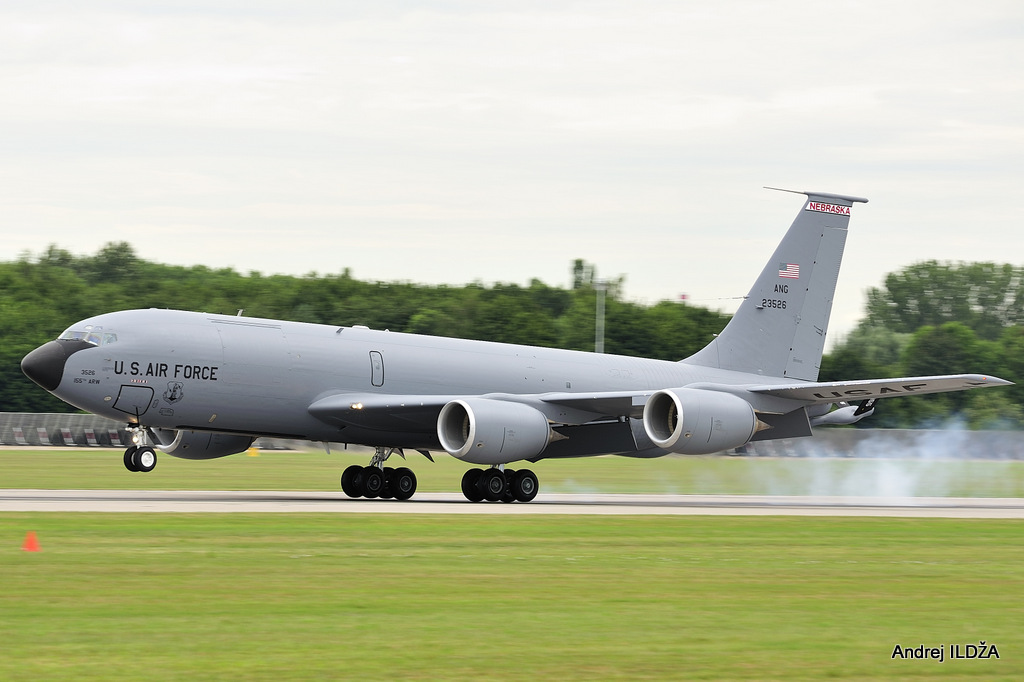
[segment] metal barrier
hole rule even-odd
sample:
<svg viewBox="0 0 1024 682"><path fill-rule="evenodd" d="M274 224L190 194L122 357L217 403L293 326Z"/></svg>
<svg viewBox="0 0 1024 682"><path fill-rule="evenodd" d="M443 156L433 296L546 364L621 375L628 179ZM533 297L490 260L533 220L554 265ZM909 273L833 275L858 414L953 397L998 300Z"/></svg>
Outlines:
<svg viewBox="0 0 1024 682"><path fill-rule="evenodd" d="M821 428L810 438L757 441L725 454L759 457L828 457L944 459L995 459L1024 460L1024 434L1016 431L974 431L958 428L931 430ZM131 440L124 423L92 415L82 414L0 413L0 445L17 447L50 446L107 447L122 448ZM303 449L313 444L262 438L256 441L255 446L267 450Z"/></svg>
<svg viewBox="0 0 1024 682"><path fill-rule="evenodd" d="M814 437L751 442L736 451L737 455L764 457L780 457L832 458L839 457L862 458L890 458L930 460L949 459L983 459L1024 460L1024 433L1017 431L1002 431L990 430L974 431L952 426L945 429L864 429L827 427L816 429Z"/></svg>
<svg viewBox="0 0 1024 682"><path fill-rule="evenodd" d="M125 423L87 414L59 413L0 413L0 446L35 447L42 446L124 448L130 441L130 435L125 427ZM254 445L263 450L280 450L293 449L295 445L288 441L273 439L258 439Z"/></svg>
<svg viewBox="0 0 1024 682"><path fill-rule="evenodd" d="M128 441L128 435L124 423L86 414L34 413L0 413L0 443L7 446L46 446L123 447L119 444ZM112 443L114 436L119 440Z"/></svg>

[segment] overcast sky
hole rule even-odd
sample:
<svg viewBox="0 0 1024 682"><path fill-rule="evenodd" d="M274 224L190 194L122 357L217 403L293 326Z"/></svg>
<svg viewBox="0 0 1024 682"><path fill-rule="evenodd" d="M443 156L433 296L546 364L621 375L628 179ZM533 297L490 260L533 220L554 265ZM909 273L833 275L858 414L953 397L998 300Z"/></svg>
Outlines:
<svg viewBox="0 0 1024 682"><path fill-rule="evenodd" d="M591 261L603 277L625 276L625 298L650 303L686 294L697 303L732 312L801 206L802 197L764 190L763 185L866 196L871 203L854 207L830 338L849 331L863 312L865 289L880 284L885 273L924 259L1024 262L1020 209L1024 195L1024 3L1016 1L797 1L463 2L272 2L259 0L171 2L5 0L0 9L0 261L51 245L90 255L108 241L128 241L148 261L297 274L350 271L359 279L441 283L542 281L568 287L573 258Z"/></svg>

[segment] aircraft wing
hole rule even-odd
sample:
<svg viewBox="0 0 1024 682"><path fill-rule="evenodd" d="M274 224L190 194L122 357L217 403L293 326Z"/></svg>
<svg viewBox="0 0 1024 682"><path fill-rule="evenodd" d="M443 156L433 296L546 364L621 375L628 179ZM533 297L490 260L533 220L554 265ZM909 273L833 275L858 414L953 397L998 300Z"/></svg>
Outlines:
<svg viewBox="0 0 1024 682"><path fill-rule="evenodd" d="M1013 383L990 375L968 374L866 380L841 382L806 382L784 385L771 385L748 387L749 392L802 401L808 404L824 404L848 400L856 400L958 391L990 386L1009 385Z"/></svg>
<svg viewBox="0 0 1024 682"><path fill-rule="evenodd" d="M399 395L342 393L323 398L308 406L309 413L325 422L385 430L392 430L404 426L411 430L434 430L441 409L449 402L460 399L477 398L530 405L540 411L553 423L578 425L605 418L628 416L639 418L642 414L644 405L653 391L621 391L617 392L522 394L495 393L479 395Z"/></svg>
<svg viewBox="0 0 1024 682"><path fill-rule="evenodd" d="M309 405L308 412L324 422L384 430L394 430L401 425L412 431L429 430L435 428L438 415L444 405L461 396L429 395L345 394L330 395Z"/></svg>
<svg viewBox="0 0 1024 682"><path fill-rule="evenodd" d="M552 422L566 424L581 424L605 418L615 418L625 416L640 418L647 400L655 391L626 391L575 393L566 392L519 396L514 394L491 394L483 397L514 402L521 402L532 406L544 413Z"/></svg>
<svg viewBox="0 0 1024 682"><path fill-rule="evenodd" d="M520 394L496 393L478 395L402 395L342 393L321 398L308 407L309 413L327 423L388 431L431 432L435 429L440 412L448 402L463 399L482 399L529 405L542 413L551 422L557 424L580 425L608 418L627 417L640 418L647 400L655 391L619 391L615 392ZM1013 383L993 376L970 374L899 378L839 382L806 382L778 385L744 386L743 390L756 394L791 400L810 405L965 390L990 386L1008 385ZM702 384L693 388L707 389L712 387Z"/></svg>

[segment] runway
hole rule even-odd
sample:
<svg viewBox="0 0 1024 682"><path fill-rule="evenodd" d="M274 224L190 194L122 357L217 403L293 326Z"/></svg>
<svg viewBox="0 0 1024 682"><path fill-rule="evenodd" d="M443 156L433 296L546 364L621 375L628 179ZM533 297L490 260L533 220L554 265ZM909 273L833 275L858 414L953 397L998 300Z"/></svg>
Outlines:
<svg viewBox="0 0 1024 682"><path fill-rule="evenodd" d="M0 512L208 513L378 513L534 515L655 515L764 516L768 515L858 517L987 518L1024 519L1024 498L903 498L803 496L586 494L542 493L530 504L470 503L457 493L419 493L411 500L403 502L347 498L342 492L268 491L184 491L46 490L0 489Z"/></svg>

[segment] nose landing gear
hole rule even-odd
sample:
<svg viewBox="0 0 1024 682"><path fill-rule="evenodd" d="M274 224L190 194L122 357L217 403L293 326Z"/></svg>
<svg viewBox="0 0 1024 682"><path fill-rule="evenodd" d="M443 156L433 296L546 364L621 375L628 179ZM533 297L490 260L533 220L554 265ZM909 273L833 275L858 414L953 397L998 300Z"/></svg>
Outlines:
<svg viewBox="0 0 1024 682"><path fill-rule="evenodd" d="M131 472L150 472L155 468L157 461L157 456L155 450L148 446L140 447L133 445L126 449L123 459L124 465L127 470Z"/></svg>
<svg viewBox="0 0 1024 682"><path fill-rule="evenodd" d="M126 449L123 458L123 462L126 469L131 472L150 472L155 468L157 461L156 450L148 444L148 438L144 429L130 424L128 429L132 434L133 444Z"/></svg>

